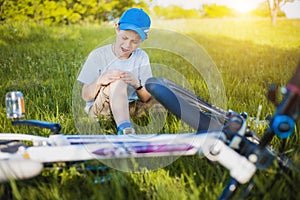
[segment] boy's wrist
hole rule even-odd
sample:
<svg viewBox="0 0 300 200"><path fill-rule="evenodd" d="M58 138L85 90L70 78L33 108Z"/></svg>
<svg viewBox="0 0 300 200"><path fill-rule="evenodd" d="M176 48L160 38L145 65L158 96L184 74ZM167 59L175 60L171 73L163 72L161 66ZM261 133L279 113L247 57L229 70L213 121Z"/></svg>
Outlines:
<svg viewBox="0 0 300 200"><path fill-rule="evenodd" d="M135 88L136 90L137 91L142 89L143 87L141 84L139 87Z"/></svg>
<svg viewBox="0 0 300 200"><path fill-rule="evenodd" d="M139 82L136 88L135 86L135 89L138 90L142 89L143 85L142 87L141 80L139 78Z"/></svg>

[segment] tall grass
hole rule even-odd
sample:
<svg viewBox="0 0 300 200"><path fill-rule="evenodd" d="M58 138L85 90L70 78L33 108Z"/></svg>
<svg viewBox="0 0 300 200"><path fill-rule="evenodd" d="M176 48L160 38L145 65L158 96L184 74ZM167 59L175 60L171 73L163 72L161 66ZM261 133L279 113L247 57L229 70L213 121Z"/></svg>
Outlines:
<svg viewBox="0 0 300 200"><path fill-rule="evenodd" d="M72 108L72 93L74 84L81 67L88 53L97 46L105 39L113 35L114 31L110 25L98 26L94 25L84 26L59 26L50 27L28 24L1 24L0 29L0 78L1 82L0 89L0 117L1 121L0 128L1 132L18 132L43 135L49 135L48 131L26 127L11 127L10 121L6 119L4 98L7 91L19 90L24 93L26 105L26 118L60 122L63 127L62 132L68 134L76 134L80 132L76 128ZM252 116L256 116L258 106L263 105L262 118L274 112L274 107L266 100L266 92L271 82L282 86L289 80L300 58L300 21L294 20L279 20L276 27L270 26L268 20L261 19L257 20L209 19L206 20L185 20L157 21L153 23L156 28L172 29L188 36L204 47L216 65L221 74L224 83L228 108L239 112L246 111ZM224 187L229 176L225 169L195 155L191 157L181 157L169 166L150 172L146 170L140 173L126 173L110 169L104 172L100 171L92 172L87 171L83 172L72 166L61 169L57 167L45 169L41 175L32 179L0 184L0 191L1 199L150 199L216 199ZM299 199L300 194L297 188L300 178L298 172L294 171L288 173L278 172L276 166L264 172L260 172L254 179L256 185L249 199ZM166 62L173 68L183 73L191 84L195 93L208 99L203 81L188 67L188 63L184 60L160 53L148 51L152 62L168 58ZM299 134L298 129L296 134L287 140L287 149L291 157L299 164ZM179 132L183 127L175 117L169 116L164 132ZM96 179L103 176L111 180L101 183L95 183ZM280 144L279 140L273 142Z"/></svg>

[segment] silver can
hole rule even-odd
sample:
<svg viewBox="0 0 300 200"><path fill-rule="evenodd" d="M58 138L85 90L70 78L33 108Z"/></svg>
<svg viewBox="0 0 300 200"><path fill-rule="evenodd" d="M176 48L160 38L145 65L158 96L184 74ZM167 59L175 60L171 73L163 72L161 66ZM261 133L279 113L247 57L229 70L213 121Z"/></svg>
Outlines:
<svg viewBox="0 0 300 200"><path fill-rule="evenodd" d="M24 98L22 92L18 91L11 91L6 94L6 110L7 118L12 118L16 119L21 118L25 116L25 105Z"/></svg>

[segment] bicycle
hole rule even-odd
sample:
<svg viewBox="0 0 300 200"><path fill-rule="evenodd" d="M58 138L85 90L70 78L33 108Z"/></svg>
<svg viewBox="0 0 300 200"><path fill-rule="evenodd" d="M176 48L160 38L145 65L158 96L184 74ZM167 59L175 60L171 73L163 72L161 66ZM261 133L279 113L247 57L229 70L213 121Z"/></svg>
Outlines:
<svg viewBox="0 0 300 200"><path fill-rule="evenodd" d="M60 134L61 124L34 120L20 120L24 115L24 101L22 93L18 92L7 93L7 117L13 119L12 125L30 125L50 129L53 133L48 137L11 133L0 133L0 140L0 173L0 181L3 182L12 179L22 179L34 177L41 173L44 164L50 163L95 160L149 157L182 156L194 155L200 153L210 160L219 163L229 170L231 179L221 194L220 199L229 199L233 196L241 184L249 184L243 195L246 196L250 191L253 185L252 179L258 169L264 169L270 166L275 158L283 167L289 167L290 163L286 159L279 156L269 147L269 143L275 135L281 138L288 138L294 131L295 122L298 118L300 97L300 83L297 79L300 75L300 64L287 87L287 92L284 99L278 106L273 118L269 120L270 126L261 140L250 130L246 126L247 113L227 112L208 103L204 100L171 81L165 79L151 78L146 81L145 88L164 106L172 113L194 128L197 132L180 134L126 135L66 135ZM32 146L24 145L21 141L32 141Z"/></svg>

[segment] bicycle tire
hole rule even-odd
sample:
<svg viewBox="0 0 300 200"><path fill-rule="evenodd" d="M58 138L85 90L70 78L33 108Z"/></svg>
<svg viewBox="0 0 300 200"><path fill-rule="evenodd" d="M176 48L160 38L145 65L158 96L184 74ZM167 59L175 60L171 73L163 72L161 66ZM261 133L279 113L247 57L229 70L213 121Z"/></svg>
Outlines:
<svg viewBox="0 0 300 200"><path fill-rule="evenodd" d="M173 114L178 117L183 121L198 131L218 130L222 130L223 125L227 120L226 113L227 112L210 104L198 96L189 91L183 87L177 84L170 80L163 78L158 78L152 77L147 80L145 86L146 88L156 100L160 102L163 106Z"/></svg>

